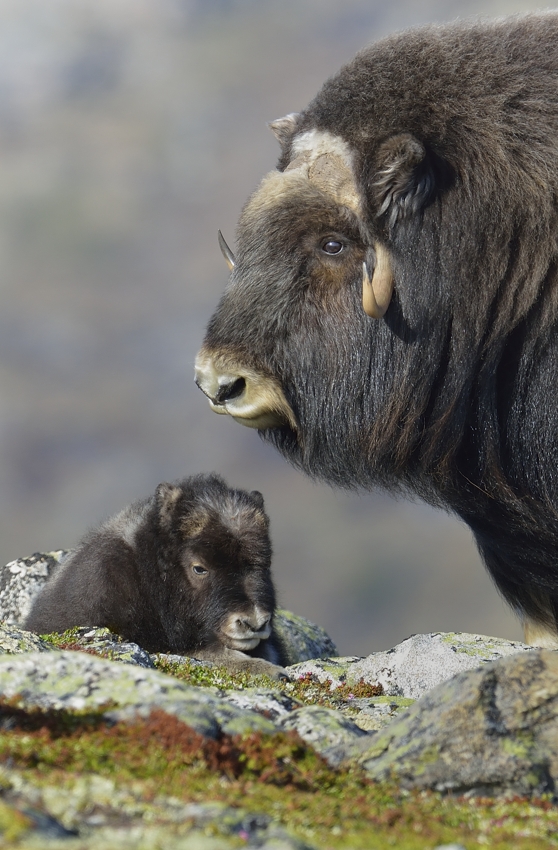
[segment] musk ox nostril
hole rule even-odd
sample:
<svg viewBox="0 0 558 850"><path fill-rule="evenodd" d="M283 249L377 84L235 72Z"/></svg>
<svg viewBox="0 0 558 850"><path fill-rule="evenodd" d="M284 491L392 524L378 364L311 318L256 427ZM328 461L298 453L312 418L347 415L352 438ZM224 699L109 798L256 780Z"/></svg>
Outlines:
<svg viewBox="0 0 558 850"><path fill-rule="evenodd" d="M222 404L228 401L230 401L242 395L246 387L246 382L244 378L241 377L224 384L220 387L214 399L215 403Z"/></svg>

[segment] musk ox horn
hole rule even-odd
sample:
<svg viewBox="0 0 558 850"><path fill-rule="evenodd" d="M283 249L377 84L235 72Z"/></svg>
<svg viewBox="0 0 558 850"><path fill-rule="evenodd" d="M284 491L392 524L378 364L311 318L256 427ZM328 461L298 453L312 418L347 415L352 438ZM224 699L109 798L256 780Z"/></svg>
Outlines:
<svg viewBox="0 0 558 850"><path fill-rule="evenodd" d="M284 146L289 140L295 131L297 125L298 113L289 113L283 117L268 123L268 125L281 145Z"/></svg>
<svg viewBox="0 0 558 850"><path fill-rule="evenodd" d="M218 238L219 246L224 257L226 261L230 271L232 271L236 263L236 261L233 253L227 244L220 230L218 232Z"/></svg>
<svg viewBox="0 0 558 850"><path fill-rule="evenodd" d="M363 277L362 302L365 313L372 318L382 318L389 307L393 291L394 282L389 255L386 249L380 245L375 245L376 261L373 275L371 281L368 272L366 262L363 262Z"/></svg>

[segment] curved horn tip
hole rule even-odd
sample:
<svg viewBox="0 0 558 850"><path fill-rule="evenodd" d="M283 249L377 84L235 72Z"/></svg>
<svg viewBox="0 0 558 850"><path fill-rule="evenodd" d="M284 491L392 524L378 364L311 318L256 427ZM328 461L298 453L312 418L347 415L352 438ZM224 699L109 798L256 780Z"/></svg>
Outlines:
<svg viewBox="0 0 558 850"><path fill-rule="evenodd" d="M366 262L363 263L362 303L365 313L372 318L378 319L383 317L388 309L392 295L394 282L388 252L381 246L377 246L376 251L377 261L371 281L368 272Z"/></svg>
<svg viewBox="0 0 558 850"><path fill-rule="evenodd" d="M235 267L236 261L233 253L227 244L220 230L218 230L218 241L220 249L224 257L230 271Z"/></svg>
<svg viewBox="0 0 558 850"><path fill-rule="evenodd" d="M275 120L268 123L268 127L270 128L281 145L284 145L289 139L296 129L299 113L289 113L283 117Z"/></svg>

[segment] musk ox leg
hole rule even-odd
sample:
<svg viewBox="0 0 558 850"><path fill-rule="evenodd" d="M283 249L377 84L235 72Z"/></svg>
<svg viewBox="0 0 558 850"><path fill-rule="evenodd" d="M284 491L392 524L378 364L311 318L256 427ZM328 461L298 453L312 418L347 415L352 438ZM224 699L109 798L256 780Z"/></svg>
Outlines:
<svg viewBox="0 0 558 850"><path fill-rule="evenodd" d="M288 675L284 668L259 657L252 657L240 651L220 646L191 651L191 656L199 660L206 661L225 667L231 673L239 673L244 672L254 675L264 675L273 679L289 679Z"/></svg>
<svg viewBox="0 0 558 850"><path fill-rule="evenodd" d="M537 517L537 524L533 523L531 514L501 511L501 506L487 502L484 506L485 514L481 522L478 517L467 516L466 520L472 529L479 551L492 578L500 593L520 618L523 624L525 641L529 645L558 650L558 572L555 561L555 554L558 542L558 529L554 528L550 514ZM542 533L537 529L545 529L547 537L541 541Z"/></svg>
<svg viewBox="0 0 558 850"><path fill-rule="evenodd" d="M525 643L534 647L540 647L550 649L558 649L558 632L547 625L528 620L524 620L523 625Z"/></svg>

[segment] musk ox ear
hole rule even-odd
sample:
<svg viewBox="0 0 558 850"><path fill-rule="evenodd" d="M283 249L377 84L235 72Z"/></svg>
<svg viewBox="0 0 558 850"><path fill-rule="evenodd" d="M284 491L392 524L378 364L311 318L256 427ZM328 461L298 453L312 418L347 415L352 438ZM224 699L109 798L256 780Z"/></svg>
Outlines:
<svg viewBox="0 0 558 850"><path fill-rule="evenodd" d="M257 490L250 491L250 495L255 502L262 511L264 510L264 502L263 495Z"/></svg>
<svg viewBox="0 0 558 850"><path fill-rule="evenodd" d="M168 528L171 526L176 505L183 491L174 484L163 482L157 487L156 494L156 498L161 526Z"/></svg>
<svg viewBox="0 0 558 850"><path fill-rule="evenodd" d="M268 123L269 127L272 131L282 147L285 146L295 131L297 126L297 120L299 116L299 113L290 113L285 116Z"/></svg>
<svg viewBox="0 0 558 850"><path fill-rule="evenodd" d="M377 159L377 168L372 184L378 218L386 216L388 227L392 228L401 220L420 211L429 201L434 193L435 185L434 171L425 147L421 142L409 133L404 133L392 137L380 147Z"/></svg>

